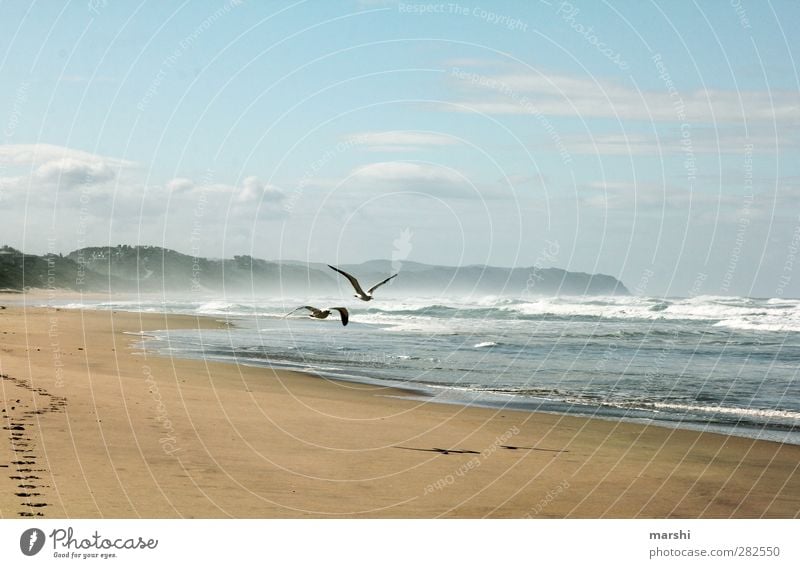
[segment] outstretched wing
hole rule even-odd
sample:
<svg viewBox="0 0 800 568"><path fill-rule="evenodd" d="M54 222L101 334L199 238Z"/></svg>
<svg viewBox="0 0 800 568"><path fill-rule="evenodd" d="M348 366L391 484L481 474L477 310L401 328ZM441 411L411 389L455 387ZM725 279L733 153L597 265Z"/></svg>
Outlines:
<svg viewBox="0 0 800 568"><path fill-rule="evenodd" d="M304 309L308 310L314 315L318 314L321 310L318 309L312 306L301 306L283 316L284 318L289 316L298 311Z"/></svg>
<svg viewBox="0 0 800 568"><path fill-rule="evenodd" d="M346 307L332 307L331 310L337 310L340 314L343 327L344 326L348 325L349 319L349 313Z"/></svg>
<svg viewBox="0 0 800 568"><path fill-rule="evenodd" d="M372 294L374 290L390 281L392 279L399 275L395 274L375 285L371 288L368 290L368 294Z"/></svg>
<svg viewBox="0 0 800 568"><path fill-rule="evenodd" d="M360 285L356 278L346 272L339 269L333 266L329 265L329 269L330 268L346 277L353 287L358 294L363 296L366 295Z"/></svg>

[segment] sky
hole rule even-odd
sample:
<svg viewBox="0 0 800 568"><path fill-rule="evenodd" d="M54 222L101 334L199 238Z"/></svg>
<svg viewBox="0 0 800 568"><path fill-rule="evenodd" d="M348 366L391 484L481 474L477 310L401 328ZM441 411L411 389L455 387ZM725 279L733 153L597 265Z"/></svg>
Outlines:
<svg viewBox="0 0 800 568"><path fill-rule="evenodd" d="M18 2L0 0L0 244L39 254L122 243L163 246L196 256L223 258L244 254L272 260L354 263L380 258L448 265L547 266L619 277L633 293L645 296L730 295L762 297L800 297L800 43L793 28L800 19L800 3L789 1L624 1L402 2L375 0L264 2L238 0Z"/></svg>

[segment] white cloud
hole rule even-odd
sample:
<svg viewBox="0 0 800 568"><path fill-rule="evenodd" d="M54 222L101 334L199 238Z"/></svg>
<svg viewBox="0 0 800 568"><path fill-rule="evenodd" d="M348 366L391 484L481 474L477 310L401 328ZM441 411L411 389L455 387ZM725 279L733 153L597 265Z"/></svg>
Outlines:
<svg viewBox="0 0 800 568"><path fill-rule="evenodd" d="M186 193L191 191L195 188L195 184L192 180L185 178L174 178L167 183L165 187L169 192L173 194L177 194Z"/></svg>
<svg viewBox="0 0 800 568"><path fill-rule="evenodd" d="M64 158L47 162L38 167L35 173L35 179L38 181L55 183L69 187L77 186L81 184L92 185L112 180L115 176L114 170L106 163L91 163L70 158Z"/></svg>
<svg viewBox="0 0 800 568"><path fill-rule="evenodd" d="M457 144L457 139L451 136L432 132L410 131L383 131L379 132L363 132L347 137L346 142L363 146L372 151L409 151L426 150L433 147L451 146Z"/></svg>
<svg viewBox="0 0 800 568"><path fill-rule="evenodd" d="M489 199L509 197L511 193L505 180L500 183L487 183L471 179L457 170L442 165L426 163L392 161L372 163L356 168L344 182L344 187L354 190L358 193L359 199L363 199L364 193L377 190L385 192L408 192L443 198L474 199Z"/></svg>
<svg viewBox="0 0 800 568"><path fill-rule="evenodd" d="M80 187L96 192L103 185L115 180L121 172L131 169L136 165L130 161L98 155L83 151L49 144L9 144L0 146L0 171L4 174L0 178L0 186L6 195L16 195L30 192L39 200L46 200L50 194L68 192L73 189Z"/></svg>
<svg viewBox="0 0 800 568"><path fill-rule="evenodd" d="M394 162L378 162L359 167L352 172L353 177L375 182L403 182L411 180L424 181L444 181L450 183L462 181L462 178L449 169L438 165L409 162Z"/></svg>
<svg viewBox="0 0 800 568"><path fill-rule="evenodd" d="M742 196L729 194L718 189L695 190L691 192L690 188L652 182L640 182L609 180L586 183L581 189L579 198L582 203L593 208L631 212L655 212L661 214L685 215L689 212L697 213L712 212L719 208L725 209L729 213L735 214L737 209L741 208L744 201ZM763 205L763 196L757 195L751 211L755 211Z"/></svg>
<svg viewBox="0 0 800 568"><path fill-rule="evenodd" d="M131 161L103 156L83 151L50 144L8 144L0 146L0 164L15 166L38 165L66 160L76 163L82 163L95 166L104 165L113 168L133 167L135 163Z"/></svg>
<svg viewBox="0 0 800 568"><path fill-rule="evenodd" d="M145 191L145 181L133 162L53 145L0 145L0 199L26 199L31 210L48 211L52 216L54 208L73 211L77 209L98 219L104 219L113 213L115 222L119 224L132 223L137 225L146 218L156 219L168 212L177 225L191 223L197 211L202 209L205 221L210 222L226 214L245 219L275 216L281 214L278 204L286 197L281 190L254 177L247 177L239 184L213 183L209 180L195 180L180 176L163 183L156 182Z"/></svg>
<svg viewBox="0 0 800 568"><path fill-rule="evenodd" d="M278 202L284 199L285 195L281 190L276 187L266 183L254 176L250 176L245 179L237 197L238 201L242 202L261 203L271 203Z"/></svg>
<svg viewBox="0 0 800 568"><path fill-rule="evenodd" d="M561 138L568 151L573 154L584 154L630 156L680 154L685 153L680 132L676 131L659 136L636 134L624 134L589 136L565 136ZM693 153L718 155L727 154L744 154L747 145L752 145L752 154L776 154L783 150L800 147L800 142L794 134L765 133L761 134L753 133L749 136L719 129L713 131L697 129L692 132L691 147Z"/></svg>
<svg viewBox="0 0 800 568"><path fill-rule="evenodd" d="M186 178L174 178L165 184L166 190L172 194L173 198L178 199L189 196L195 199L202 194L207 199L213 197L217 199L226 198L240 204L276 203L282 201L285 197L285 193L275 186L266 183L255 176L249 176L243 180L241 186L219 183L206 184Z"/></svg>
<svg viewBox="0 0 800 568"><path fill-rule="evenodd" d="M374 187L387 191L408 191L419 192L434 195L463 196L468 195L469 186L466 180L451 169L442 166L431 164L393 161L395 162L377 162L360 167L353 171L349 180L359 186Z"/></svg>
<svg viewBox="0 0 800 568"><path fill-rule="evenodd" d="M796 91L759 91L697 90L690 92L669 91L666 86L661 90L641 91L606 80L554 74L520 72L486 75L454 69L451 76L466 95L457 105L440 105L442 110L494 114L541 114L545 115L628 120L688 122L719 122L800 121L800 94Z"/></svg>

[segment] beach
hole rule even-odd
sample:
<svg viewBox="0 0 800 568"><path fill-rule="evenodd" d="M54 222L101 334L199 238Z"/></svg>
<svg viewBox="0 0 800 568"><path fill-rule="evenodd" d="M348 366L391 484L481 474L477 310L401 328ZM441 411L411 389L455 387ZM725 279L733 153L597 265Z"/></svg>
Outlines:
<svg viewBox="0 0 800 568"><path fill-rule="evenodd" d="M327 379L290 371L156 355L137 346L147 331L175 329L218 330L230 325L215 318L131 312L22 307L20 295L0 296L0 397L0 517L42 516L48 518L485 518L797 518L800 514L800 446L703 432L554 414L434 403L403 389Z"/></svg>

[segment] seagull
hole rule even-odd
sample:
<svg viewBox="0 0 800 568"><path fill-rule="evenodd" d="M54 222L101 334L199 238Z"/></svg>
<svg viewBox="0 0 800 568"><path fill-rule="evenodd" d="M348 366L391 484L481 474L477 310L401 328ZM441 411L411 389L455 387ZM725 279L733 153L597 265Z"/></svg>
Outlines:
<svg viewBox="0 0 800 568"><path fill-rule="evenodd" d="M301 306L289 313L284 318L302 309L310 310L308 317L319 319L326 319L331 313L333 309L340 313L342 324L345 327L349 321L349 313L346 307L334 307L323 310L310 306Z"/></svg>
<svg viewBox="0 0 800 568"><path fill-rule="evenodd" d="M357 293L353 296L364 301L369 301L373 299L373 291L375 290L397 276L399 274L395 274L373 286L366 292L364 292L357 279L348 273L333 266L327 265L333 270L341 274L347 278Z"/></svg>

